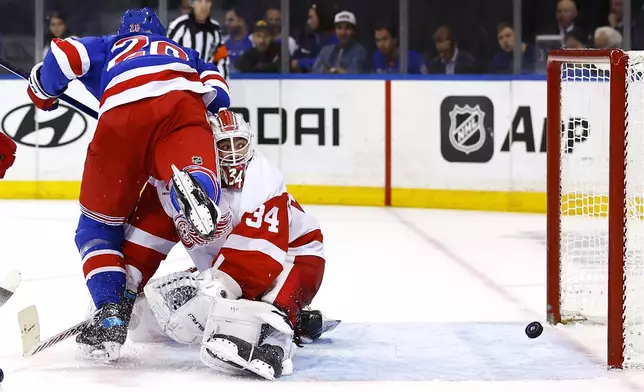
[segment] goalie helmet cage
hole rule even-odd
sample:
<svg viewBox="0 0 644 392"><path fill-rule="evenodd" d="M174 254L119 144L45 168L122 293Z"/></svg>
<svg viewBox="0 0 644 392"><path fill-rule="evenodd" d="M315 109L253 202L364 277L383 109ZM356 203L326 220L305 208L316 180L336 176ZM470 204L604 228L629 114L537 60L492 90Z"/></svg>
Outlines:
<svg viewBox="0 0 644 392"><path fill-rule="evenodd" d="M600 50L580 50L560 49L549 52L547 67L547 321L552 324L583 320L596 321L607 326L607 363L610 368L639 367L644 366L644 278L642 263L644 244L643 214L644 210L644 83L643 73L644 52L626 52L618 49Z"/></svg>

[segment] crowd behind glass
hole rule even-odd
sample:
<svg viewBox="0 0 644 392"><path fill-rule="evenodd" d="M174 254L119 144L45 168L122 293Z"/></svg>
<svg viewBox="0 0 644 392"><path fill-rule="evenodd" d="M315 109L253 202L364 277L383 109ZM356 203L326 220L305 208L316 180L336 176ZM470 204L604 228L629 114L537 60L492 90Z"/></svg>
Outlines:
<svg viewBox="0 0 644 392"><path fill-rule="evenodd" d="M282 12L283 0L166 0L113 0L109 2L96 2L83 0L43 0L44 46L39 54L34 46L35 25L38 21L36 1L4 0L0 3L0 55L27 69L46 52L52 38L110 34L118 24L118 15L128 8L165 6L168 25L185 14L197 24L210 22L219 25L225 52L218 51L217 56L226 56L230 74L249 73L280 73L284 64L288 64L290 73L341 74L400 73L401 46L406 48L407 70L408 74L461 74L500 73L543 73L545 54L549 48L559 47L582 48L620 48L624 46L624 29L630 25L630 49L644 48L644 0L631 0L631 21L624 23L624 0L521 0L520 16L521 40L514 39L516 18L511 0L290 0L288 12ZM282 51L282 29L285 23L284 14L288 14L288 51ZM400 27L400 4L406 5L406 26ZM518 56L521 60L521 67L514 67L514 60ZM289 53L288 61L281 61L284 53ZM513 55L515 50L520 51L520 56Z"/></svg>

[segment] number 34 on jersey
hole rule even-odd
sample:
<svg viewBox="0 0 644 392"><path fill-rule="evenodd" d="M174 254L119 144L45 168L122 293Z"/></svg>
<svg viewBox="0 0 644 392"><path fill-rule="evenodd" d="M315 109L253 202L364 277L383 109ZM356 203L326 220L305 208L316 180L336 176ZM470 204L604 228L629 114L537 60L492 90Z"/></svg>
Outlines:
<svg viewBox="0 0 644 392"><path fill-rule="evenodd" d="M274 197L257 207L254 211L245 213L242 217L240 224L233 232L250 238L267 240L281 249L287 250L289 239L289 227L290 215L289 211L290 203L289 193L284 193Z"/></svg>

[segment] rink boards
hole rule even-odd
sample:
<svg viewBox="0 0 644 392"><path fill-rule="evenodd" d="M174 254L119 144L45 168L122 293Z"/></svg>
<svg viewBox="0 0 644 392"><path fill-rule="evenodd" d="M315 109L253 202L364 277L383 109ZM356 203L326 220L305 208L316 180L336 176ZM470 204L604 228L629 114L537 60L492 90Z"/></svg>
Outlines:
<svg viewBox="0 0 644 392"><path fill-rule="evenodd" d="M546 100L546 81L537 77L519 80L496 78L461 80L362 79L346 78L330 80L294 77L281 79L235 79L230 81L234 109L243 113L256 130L256 140L263 153L282 170L291 191L302 203L480 209L484 210L545 212L546 167L545 136ZM86 149L97 122L69 107L48 113L32 110L26 94L24 81L3 78L0 83L0 127L20 144L15 166L0 185L0 198L77 198ZM598 149L604 149L608 126L607 82L575 83L575 100L569 100L563 111L564 125L576 142L569 153L597 157ZM83 87L73 86L68 93L96 109L97 103ZM606 182L600 176L594 180L592 191L602 192ZM591 175L580 171L579 176Z"/></svg>

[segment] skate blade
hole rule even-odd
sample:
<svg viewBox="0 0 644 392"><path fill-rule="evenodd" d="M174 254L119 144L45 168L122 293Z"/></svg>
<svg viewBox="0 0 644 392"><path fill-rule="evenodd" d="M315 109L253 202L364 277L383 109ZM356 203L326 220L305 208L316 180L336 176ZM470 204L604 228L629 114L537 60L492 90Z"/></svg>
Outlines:
<svg viewBox="0 0 644 392"><path fill-rule="evenodd" d="M322 336L328 332L335 330L337 326L341 323L341 320L326 319L323 315L323 324L322 328L320 332L320 337L313 339L307 336L301 336L302 343L309 344L314 343L315 341L320 339Z"/></svg>
<svg viewBox="0 0 644 392"><path fill-rule="evenodd" d="M239 374L247 371L246 370L233 363L226 362L216 355L209 349L202 345L200 351L200 359L203 364L207 366L216 370L224 372L230 374Z"/></svg>
<svg viewBox="0 0 644 392"><path fill-rule="evenodd" d="M95 362L114 363L119 359L120 350L121 344L110 342L105 342L103 349L88 345L83 344L79 344L76 353L76 359Z"/></svg>
<svg viewBox="0 0 644 392"><path fill-rule="evenodd" d="M179 191L183 197L188 203L190 207L190 211L186 215L186 211L182 211L184 215L193 225L200 235L207 238L213 236L216 230L215 224L207 207L200 205L193 195L192 193L195 187L188 174L178 169L175 165L171 165L173 172L173 180Z"/></svg>
<svg viewBox="0 0 644 392"><path fill-rule="evenodd" d="M217 357L223 361L229 361L254 374L268 380L273 381L275 380L274 374L267 368L258 363L259 361L256 360L248 362L239 356L229 345L213 340L203 344Z"/></svg>
<svg viewBox="0 0 644 392"><path fill-rule="evenodd" d="M322 334L332 331L341 323L341 320L324 319L323 317L323 321Z"/></svg>

